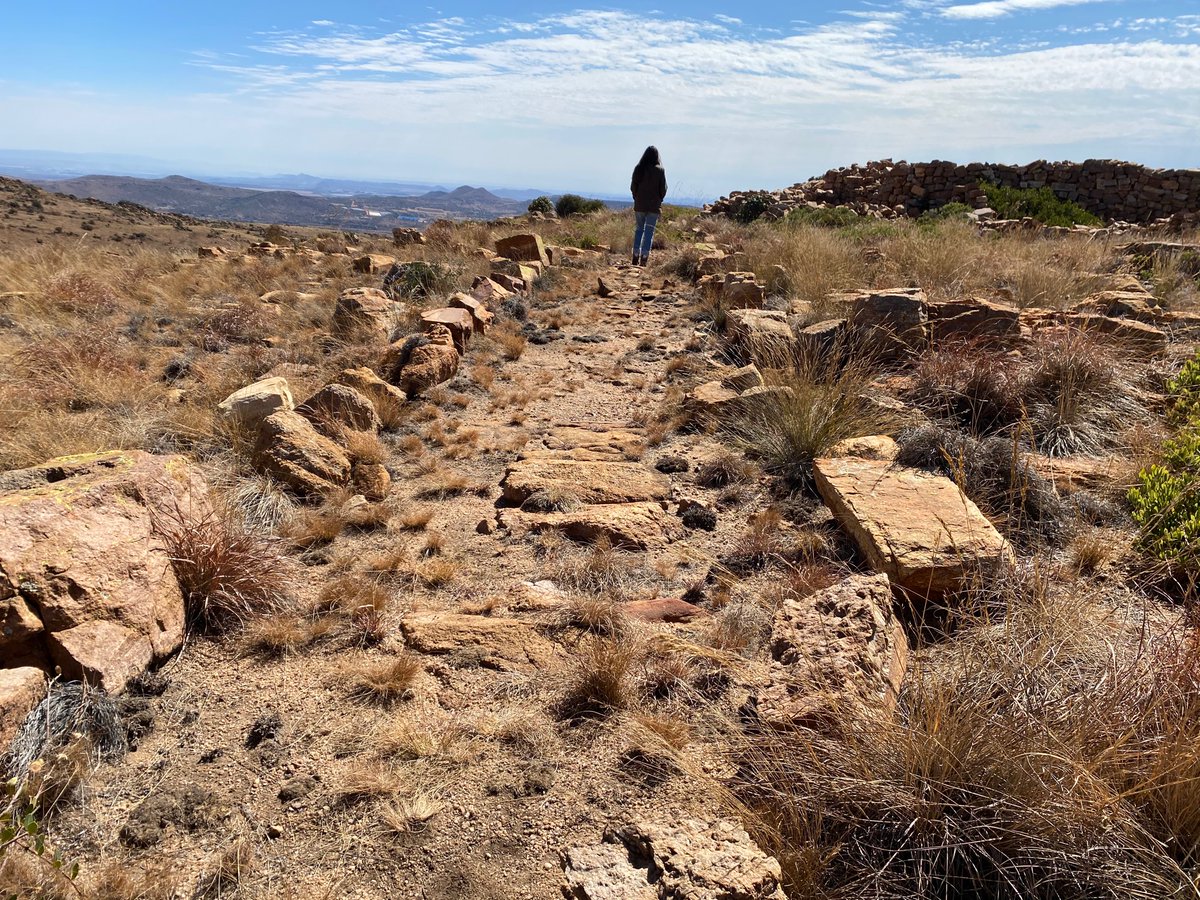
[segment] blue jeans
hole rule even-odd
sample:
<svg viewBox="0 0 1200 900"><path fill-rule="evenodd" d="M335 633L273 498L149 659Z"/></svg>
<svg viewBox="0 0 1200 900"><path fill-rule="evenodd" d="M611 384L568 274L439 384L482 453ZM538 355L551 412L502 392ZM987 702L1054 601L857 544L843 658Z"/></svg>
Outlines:
<svg viewBox="0 0 1200 900"><path fill-rule="evenodd" d="M657 213L635 212L636 224L633 242L633 256L648 257L650 253L656 224L661 214Z"/></svg>

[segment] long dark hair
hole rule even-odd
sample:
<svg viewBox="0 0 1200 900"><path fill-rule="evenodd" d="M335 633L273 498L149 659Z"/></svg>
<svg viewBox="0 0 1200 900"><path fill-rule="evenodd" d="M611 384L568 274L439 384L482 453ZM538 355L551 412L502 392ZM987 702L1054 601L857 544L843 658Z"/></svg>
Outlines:
<svg viewBox="0 0 1200 900"><path fill-rule="evenodd" d="M647 169L661 165L661 158L658 149L652 145L646 148L634 171L635 177L641 176Z"/></svg>

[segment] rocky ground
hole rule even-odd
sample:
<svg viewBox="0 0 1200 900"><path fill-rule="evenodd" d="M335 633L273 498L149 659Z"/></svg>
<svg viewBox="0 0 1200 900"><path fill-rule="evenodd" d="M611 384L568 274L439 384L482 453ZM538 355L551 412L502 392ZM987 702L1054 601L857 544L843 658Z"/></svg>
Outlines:
<svg viewBox="0 0 1200 900"><path fill-rule="evenodd" d="M62 308L118 278L95 268L85 292L11 264L8 402L30 433L6 444L2 491L6 739L41 692L41 669L83 676L115 697L121 747L100 747L95 717L20 773L28 785L68 784L57 807L38 814L54 851L81 869L69 886L25 840L8 843L0 873L17 896L536 898L894 896L931 877L960 887L966 877L904 820L908 792L999 791L999 833L1018 834L1026 816L1088 801L1056 765L1036 764L1053 788L1037 795L995 760L1046 760L1068 717L1043 715L1036 729L1013 724L1055 695L1074 703L1071 765L1090 766L1124 737L1080 732L1081 722L1184 721L1147 701L1188 704L1196 684L1157 681L1186 640L1185 586L1138 547L1124 494L1162 444L1165 383L1193 352L1200 322L1174 264L1170 294L1132 270L1171 247L1106 248L1051 307L965 294L917 264L916 287L848 279L814 299L786 252L761 265L773 236L704 220L664 226L670 246L643 270L613 254L627 222L541 225L548 251L523 222L443 229L420 244L355 251L223 243L186 262L149 261L132 297L150 316L131 329L124 297L92 326L114 329L112 376L148 392L118 400L23 355L25 345L67 340ZM1015 873L1061 886L1056 896L1186 895L1191 851L1168 851L1163 811L1124 798L1130 783L1107 769L1087 789L1121 807L1110 823L1042 835L1011 851ZM882 281L900 252L868 241L849 250ZM912 822L951 823L974 848L971 815L920 808ZM82 455L48 464L47 421ZM1089 380L1067 422L1061 382L1082 372ZM1082 875L1075 853L1105 856L1104 876ZM1099 690L1116 682L1159 685L1132 698ZM101 413L138 427L62 425ZM1145 728L1146 754L1172 742ZM409 291L453 264L445 284ZM896 868L890 888L860 879Z"/></svg>

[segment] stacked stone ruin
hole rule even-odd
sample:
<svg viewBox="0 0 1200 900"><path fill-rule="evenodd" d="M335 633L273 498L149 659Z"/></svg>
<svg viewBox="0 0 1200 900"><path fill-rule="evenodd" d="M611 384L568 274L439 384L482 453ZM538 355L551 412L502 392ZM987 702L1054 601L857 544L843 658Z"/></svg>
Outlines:
<svg viewBox="0 0 1200 900"><path fill-rule="evenodd" d="M1200 212L1200 170L1153 169L1131 163L1108 160L1088 160L1082 163L1038 161L1022 166L985 163L958 164L941 160L924 163L884 160L830 170L820 177L775 192L737 191L705 208L709 213L736 215L750 196L766 193L770 202L765 217L778 219L796 207L825 208L843 206L860 214L883 218L913 217L956 201L977 209L987 207L983 183L1020 188L1051 188L1059 198L1075 202L1103 220L1145 224L1169 218L1195 218Z"/></svg>

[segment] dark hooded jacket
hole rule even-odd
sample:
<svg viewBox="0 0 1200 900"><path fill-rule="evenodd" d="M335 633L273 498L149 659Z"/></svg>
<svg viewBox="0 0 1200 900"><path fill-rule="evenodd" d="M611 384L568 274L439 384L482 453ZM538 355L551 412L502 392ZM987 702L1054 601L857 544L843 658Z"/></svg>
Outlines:
<svg viewBox="0 0 1200 900"><path fill-rule="evenodd" d="M660 214L662 204L667 192L667 185L664 168L660 165L640 165L634 169L631 184L631 191L634 201L634 210L639 212Z"/></svg>

